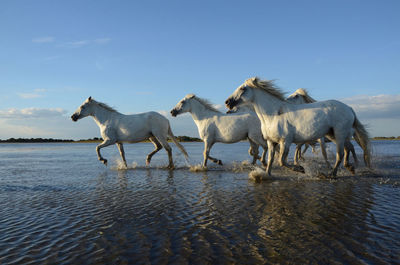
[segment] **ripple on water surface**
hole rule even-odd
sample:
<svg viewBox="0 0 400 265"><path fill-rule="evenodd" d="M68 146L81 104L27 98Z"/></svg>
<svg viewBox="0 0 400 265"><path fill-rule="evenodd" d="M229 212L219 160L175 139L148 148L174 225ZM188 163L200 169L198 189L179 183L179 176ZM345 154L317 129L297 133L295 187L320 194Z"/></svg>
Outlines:
<svg viewBox="0 0 400 265"><path fill-rule="evenodd" d="M138 161L127 170L108 169L92 161L93 145L86 148L63 145L60 156L51 148L47 162L31 167L17 161L18 166L9 161L7 168L0 169L0 264L72 264L177 263L221 264L232 263L249 264L272 263L351 263L388 264L398 262L400 251L400 197L398 181L399 175L392 165L397 164L397 156L375 161L384 174L369 173L362 176L351 176L342 169L337 180L319 180L310 174L306 176L289 172L274 166L275 178L257 183L249 180L249 173L253 168L247 163L227 163L223 168L211 165L208 171L191 172L188 166L178 165L178 170L170 171L162 168L166 156L160 156L160 162L148 169ZM29 150L31 161L44 161L45 153ZM309 159L309 169L318 168L318 160ZM201 144L199 154L197 158L201 162ZM243 151L247 152L247 146L240 147Z"/></svg>

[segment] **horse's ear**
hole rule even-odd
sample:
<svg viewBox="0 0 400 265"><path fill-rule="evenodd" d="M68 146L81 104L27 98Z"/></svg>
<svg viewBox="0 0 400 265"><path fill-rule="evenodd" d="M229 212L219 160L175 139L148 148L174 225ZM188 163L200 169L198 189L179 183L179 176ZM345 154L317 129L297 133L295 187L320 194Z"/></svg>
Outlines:
<svg viewBox="0 0 400 265"><path fill-rule="evenodd" d="M253 82L256 86L257 84L259 79L257 78L259 77L253 77Z"/></svg>
<svg viewBox="0 0 400 265"><path fill-rule="evenodd" d="M91 95L88 99L89 103L92 99L92 98Z"/></svg>

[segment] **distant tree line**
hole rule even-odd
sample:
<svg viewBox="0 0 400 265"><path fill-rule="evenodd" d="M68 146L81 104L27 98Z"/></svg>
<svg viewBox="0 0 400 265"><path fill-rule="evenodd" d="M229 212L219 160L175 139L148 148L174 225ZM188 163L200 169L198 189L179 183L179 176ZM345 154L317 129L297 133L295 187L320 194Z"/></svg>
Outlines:
<svg viewBox="0 0 400 265"><path fill-rule="evenodd" d="M0 143L53 143L74 142L101 142L104 140L100 137L93 137L95 138L83 139L79 140L65 139L42 138L10 138L6 140L1 140L0 138ZM184 136L177 136L178 141L183 142L202 142L202 140L198 138L194 137ZM376 140L400 140L400 136L395 137L393 136L391 137L374 137L371 139ZM150 142L148 141L143 141L146 142Z"/></svg>
<svg viewBox="0 0 400 265"><path fill-rule="evenodd" d="M400 136L395 137L393 136L389 137L373 137L374 140L400 140Z"/></svg>
<svg viewBox="0 0 400 265"><path fill-rule="evenodd" d="M0 142L13 143L35 143L52 142L73 142L73 140L67 139L62 139L44 138L10 138L6 140L0 140Z"/></svg>
<svg viewBox="0 0 400 265"><path fill-rule="evenodd" d="M10 138L6 140L1 140L0 138L0 143L52 143L73 142L100 142L104 140L102 138L94 137L95 138L86 139L82 139L77 141L70 139L63 139L43 138ZM183 142L201 142L202 140L198 138L186 136L177 136L178 141Z"/></svg>

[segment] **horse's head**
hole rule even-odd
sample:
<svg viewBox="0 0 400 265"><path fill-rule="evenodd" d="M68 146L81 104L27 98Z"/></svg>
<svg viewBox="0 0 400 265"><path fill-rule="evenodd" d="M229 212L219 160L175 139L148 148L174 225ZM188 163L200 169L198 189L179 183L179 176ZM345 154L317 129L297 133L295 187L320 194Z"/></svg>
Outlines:
<svg viewBox="0 0 400 265"><path fill-rule="evenodd" d="M92 108L93 104L92 104L94 100L90 97L88 99L84 101L84 102L74 113L71 117L71 119L75 122L80 119L88 116L92 114Z"/></svg>
<svg viewBox="0 0 400 265"><path fill-rule="evenodd" d="M306 89L302 88L300 88L298 89L285 100L291 103L298 104L300 104L313 103L317 101L311 97L308 93Z"/></svg>
<svg viewBox="0 0 400 265"><path fill-rule="evenodd" d="M188 112L190 112L191 109L190 104L191 99L192 99L196 96L193 94L188 94L180 101L176 104L176 105L170 112L173 117L175 117L180 114Z"/></svg>
<svg viewBox="0 0 400 265"><path fill-rule="evenodd" d="M231 110L232 109L237 106L252 102L254 98L254 95L253 86L249 86L249 82L257 82L258 78L251 78L247 80L235 90L232 94L225 102L227 108Z"/></svg>
<svg viewBox="0 0 400 265"><path fill-rule="evenodd" d="M306 103L302 96L296 93L296 92L292 94L285 100L291 103L298 104L302 104Z"/></svg>

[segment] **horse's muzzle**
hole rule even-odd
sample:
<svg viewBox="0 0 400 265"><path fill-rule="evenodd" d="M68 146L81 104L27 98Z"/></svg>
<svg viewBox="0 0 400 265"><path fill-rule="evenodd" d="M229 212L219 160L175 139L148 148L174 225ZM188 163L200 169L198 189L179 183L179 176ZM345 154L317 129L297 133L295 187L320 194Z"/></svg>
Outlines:
<svg viewBox="0 0 400 265"><path fill-rule="evenodd" d="M71 116L72 121L76 122L78 119L78 115L74 114Z"/></svg>
<svg viewBox="0 0 400 265"><path fill-rule="evenodd" d="M233 110L231 109L237 105L237 101L232 98L228 98L225 102L226 107L231 110Z"/></svg>
<svg viewBox="0 0 400 265"><path fill-rule="evenodd" d="M174 109L170 111L171 115L174 117L176 117L178 113L179 112L175 109Z"/></svg>

